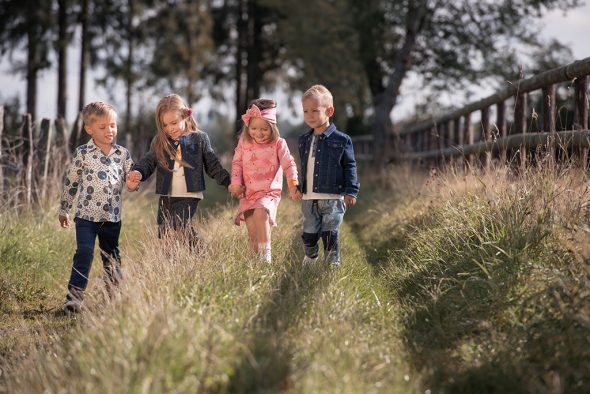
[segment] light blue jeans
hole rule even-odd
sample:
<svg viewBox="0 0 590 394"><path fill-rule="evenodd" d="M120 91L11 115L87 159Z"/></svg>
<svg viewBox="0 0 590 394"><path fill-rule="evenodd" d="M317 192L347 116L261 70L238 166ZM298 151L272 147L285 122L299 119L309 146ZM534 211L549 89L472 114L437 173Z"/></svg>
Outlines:
<svg viewBox="0 0 590 394"><path fill-rule="evenodd" d="M305 255L311 258L316 258L319 253L319 248L318 243L321 236L324 248L325 263L340 265L340 249L338 237L339 227L342 222L346 208L343 200L339 199L329 199L323 200L319 200L302 200L303 228L302 240L303 240Z"/></svg>

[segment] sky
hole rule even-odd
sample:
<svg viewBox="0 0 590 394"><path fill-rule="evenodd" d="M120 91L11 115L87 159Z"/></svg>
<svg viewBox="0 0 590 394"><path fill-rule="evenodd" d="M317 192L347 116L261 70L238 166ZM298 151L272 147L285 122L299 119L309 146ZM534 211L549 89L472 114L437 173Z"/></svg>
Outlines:
<svg viewBox="0 0 590 394"><path fill-rule="evenodd" d="M544 29L542 33L546 39L554 38L571 47L576 61L590 56L590 42L588 38L590 30L588 23L590 19L590 1L586 1L584 5L566 14L562 11L558 10L548 13L543 20ZM39 99L37 105L37 114L39 118L55 118L57 97L56 89L57 83L57 72L55 66L42 72L38 84ZM26 99L26 82L22 74L13 73L5 56L0 61L0 102L18 95L24 105ZM69 50L68 83L68 101L67 118L70 122L75 116L78 98L77 88L79 68L79 53L76 45ZM421 101L424 91L419 89L410 82L402 85L400 100L394 111L393 119L397 120L413 113L414 102ZM103 88L96 86L91 74L87 83L87 101L102 100L110 100L108 93ZM195 107L195 113L198 120L208 112L210 104L207 100L202 100ZM117 108L124 109L124 101L122 93L120 97L116 97L113 103ZM233 109L233 104L228 103L225 107L230 115ZM276 92L281 106L280 92ZM483 97L473 97L471 101L475 101ZM487 91L484 96L491 93Z"/></svg>

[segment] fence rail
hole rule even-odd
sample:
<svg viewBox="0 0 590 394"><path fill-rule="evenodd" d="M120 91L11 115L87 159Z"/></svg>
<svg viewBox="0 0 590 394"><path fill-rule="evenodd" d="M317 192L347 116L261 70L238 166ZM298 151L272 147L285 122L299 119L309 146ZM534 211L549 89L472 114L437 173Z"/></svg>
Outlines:
<svg viewBox="0 0 590 394"><path fill-rule="evenodd" d="M576 153L582 163L586 164L588 160L588 128L588 87L590 71L590 57L569 64L544 72L536 76L518 81L510 86L478 101L469 104L457 110L412 124L401 129L392 135L393 155L389 160L417 160L429 162L451 160L455 157L466 157L472 164L476 164L479 155L484 166L489 164L493 157L505 162L508 150L517 150L520 164L525 164L528 150L545 144L554 153L554 148L567 149L580 149ZM556 84L571 82L574 88L574 118L572 130L556 132ZM372 139L367 136L353 138L356 151L358 145L363 152L361 158L370 159L373 150ZM542 90L542 105L540 115L529 104L529 95L537 90ZM541 116L539 132L532 133L528 130L529 120ZM480 124L475 124L472 120L476 112L480 112ZM515 100L510 114L508 110L507 100ZM495 120L491 115L495 106ZM513 123L508 124L510 116Z"/></svg>

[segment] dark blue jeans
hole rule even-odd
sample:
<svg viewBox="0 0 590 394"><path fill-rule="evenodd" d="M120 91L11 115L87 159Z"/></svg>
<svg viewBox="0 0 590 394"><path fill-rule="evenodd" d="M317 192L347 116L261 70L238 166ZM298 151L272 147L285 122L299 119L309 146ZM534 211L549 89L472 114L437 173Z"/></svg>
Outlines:
<svg viewBox="0 0 590 394"><path fill-rule="evenodd" d="M105 282L110 293L113 285L117 285L122 278L120 252L119 251L119 238L121 227L121 222L93 222L79 218L75 218L76 239L77 247L73 260L73 265L69 282L68 287L69 292L68 297L73 297L82 300L87 286L93 259L95 242L98 236L99 246L103 264Z"/></svg>
<svg viewBox="0 0 590 394"><path fill-rule="evenodd" d="M198 249L201 245L202 241L192 224L192 219L196 212L200 199L188 197L177 197L161 196L158 205L159 209L157 214L158 234L160 239L172 229L174 233L174 236L184 238L192 249Z"/></svg>

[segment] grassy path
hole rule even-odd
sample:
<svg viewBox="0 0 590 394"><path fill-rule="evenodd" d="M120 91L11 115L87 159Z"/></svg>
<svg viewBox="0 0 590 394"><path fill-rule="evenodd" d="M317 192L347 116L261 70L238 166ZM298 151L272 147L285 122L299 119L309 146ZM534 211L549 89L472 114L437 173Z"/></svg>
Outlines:
<svg viewBox="0 0 590 394"><path fill-rule="evenodd" d="M153 221L153 197L139 197L127 204L124 220L123 246L125 277L119 298L107 303L100 278L100 264L94 265L86 305L88 311L77 318L63 317L53 309L61 305L74 245L73 232L58 231L54 211L33 216L3 215L0 219L0 315L0 392L209 393L243 392L350 393L406 393L431 391L459 393L590 392L590 323L590 230L589 191L584 173L564 172L523 174L519 180L496 174L423 180L413 174L386 182L384 187L366 190L359 205L349 211L343 228L343 265L340 269L318 266L301 267L300 216L297 204L284 200L279 213L279 226L273 231L273 265L258 263L248 251L245 228L231 225L234 206L220 206L198 222L208 247L192 254L179 239L157 240ZM386 186L406 185L405 193Z"/></svg>
<svg viewBox="0 0 590 394"><path fill-rule="evenodd" d="M149 198L128 205L122 233L125 275L120 299L106 304L100 281L100 264L94 264L86 304L88 311L78 318L64 317L55 311L61 304L74 246L73 233L55 231L53 216L6 222L7 234L21 228L22 233L14 238L15 255L3 261L3 270L9 271L2 285L7 301L2 306L3 323L0 341L3 373L0 377L0 391L16 392L70 391L95 392L340 392L348 393L407 392L414 386L403 378L408 375L399 356L402 352L397 341L391 306L381 302L384 289L376 285L364 252L349 227L343 228L344 262L342 269L301 266L300 217L297 204L285 201L281 207L280 226L274 232L272 267L256 262L247 250L245 229L230 225L233 207L224 208L202 222L201 231L210 246L196 257L175 240L154 242L154 232L149 213L153 201ZM19 267L14 263L23 252L30 257ZM33 279L21 276L20 269L37 273ZM12 243L3 241L3 248L9 248ZM34 251L26 246L36 244Z"/></svg>

